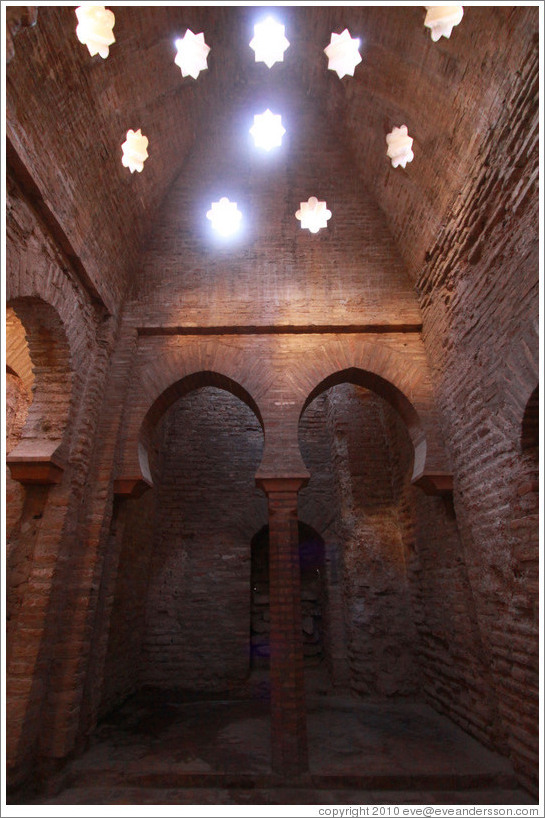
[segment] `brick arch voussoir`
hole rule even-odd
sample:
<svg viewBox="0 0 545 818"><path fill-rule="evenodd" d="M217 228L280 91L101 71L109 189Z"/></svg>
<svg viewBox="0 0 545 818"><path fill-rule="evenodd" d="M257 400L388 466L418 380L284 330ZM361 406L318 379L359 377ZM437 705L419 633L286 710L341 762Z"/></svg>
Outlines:
<svg viewBox="0 0 545 818"><path fill-rule="evenodd" d="M200 370L189 373L165 387L156 397L147 410L141 423L138 441L138 457L141 471L144 478L151 486L152 482L148 454L150 437L153 430L162 417L175 402L186 395L200 388L211 386L229 392L246 404L255 414L264 431L264 424L261 410L256 400L246 387L229 375L212 370Z"/></svg>

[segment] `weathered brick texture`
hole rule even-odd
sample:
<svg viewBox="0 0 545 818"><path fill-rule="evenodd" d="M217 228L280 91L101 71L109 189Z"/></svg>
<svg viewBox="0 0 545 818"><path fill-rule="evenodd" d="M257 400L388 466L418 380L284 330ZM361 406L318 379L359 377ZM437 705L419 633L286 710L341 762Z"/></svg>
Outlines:
<svg viewBox="0 0 545 818"><path fill-rule="evenodd" d="M343 385L332 388L309 406L301 421L300 438L305 461L311 473L310 485L301 492L300 512L324 537L327 556L327 582L326 631L328 666L334 683L348 685L360 695L405 695L418 690L418 668L414 658L418 647L410 602L402 535L397 506L399 499L394 496L390 449L393 445L384 426L385 402L372 393L357 387Z"/></svg>
<svg viewBox="0 0 545 818"><path fill-rule="evenodd" d="M140 325L167 327L262 326L324 326L420 325L419 310L397 252L386 229L384 216L355 178L341 146L312 103L302 95L278 99L276 110L281 109L291 128L280 156L263 156L253 150L243 129L252 125L255 104L251 95L236 111L230 110L211 133L205 134L161 207L155 229L148 240L130 304L133 320ZM243 235L224 242L214 236L205 212L223 195L230 195L244 214ZM313 237L294 216L301 202L314 195L326 202L333 215L326 230ZM319 181L316 177L316 166L323 168Z"/></svg>
<svg viewBox="0 0 545 818"><path fill-rule="evenodd" d="M122 540L113 596L110 623L107 635L107 647L103 675L103 687L100 700L100 715L104 715L140 688L142 673L142 647L145 634L145 615L148 593L148 583L155 536L156 516L156 488L135 499L128 498L121 501L126 505L122 513L127 517L122 532L116 532L116 537L121 536Z"/></svg>
<svg viewBox="0 0 545 818"><path fill-rule="evenodd" d="M46 702L49 686L57 684L51 667L68 586L58 582L66 563L62 552L77 524L77 513L88 468L88 452L93 441L94 421L91 405L84 400L97 344L97 315L88 295L32 206L8 174L7 232L10 246L6 292L9 306L24 329L28 353L21 370L28 382L33 376L33 397L18 445L9 453L13 458L24 442L25 453L40 457L47 456L56 448L64 467L59 485L30 485L26 487L19 518L13 521L7 595L14 603L9 624L8 681L11 705L7 721L8 762L13 784L25 777L35 762L48 714ZM63 644L63 656L74 655L83 646ZM15 359L23 360L22 351Z"/></svg>
<svg viewBox="0 0 545 818"><path fill-rule="evenodd" d="M266 521L265 499L255 486L255 474L261 457L263 436L259 423L249 408L227 392L208 386L180 400L169 410L157 432L157 446L160 452L154 476L156 502L154 511L153 550L146 606L146 631L141 676L142 684L193 690L225 690L246 679L250 668L250 604L251 538Z"/></svg>
<svg viewBox="0 0 545 818"><path fill-rule="evenodd" d="M10 453L20 440L27 417L32 395L21 378L9 371L6 374L6 454ZM14 525L20 517L24 495L24 488L12 478L8 468L6 468L6 531L9 556L9 549L10 535Z"/></svg>
<svg viewBox="0 0 545 818"><path fill-rule="evenodd" d="M454 469L454 502L480 631L498 703L502 732L524 780L535 787L538 664L537 619L537 493L534 473L528 482L528 460L521 450L524 410L538 382L537 311L537 244L532 228L537 218L537 81L535 70L537 44L529 50L506 99L503 113L469 172L467 184L429 257L418 284L424 316L424 339L434 368L437 399L442 410Z"/></svg>

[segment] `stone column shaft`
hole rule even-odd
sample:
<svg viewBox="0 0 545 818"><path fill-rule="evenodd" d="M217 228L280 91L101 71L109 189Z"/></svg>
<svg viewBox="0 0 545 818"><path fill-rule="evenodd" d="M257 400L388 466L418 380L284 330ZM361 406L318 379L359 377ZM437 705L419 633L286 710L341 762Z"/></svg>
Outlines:
<svg viewBox="0 0 545 818"><path fill-rule="evenodd" d="M296 776L308 770L308 759L301 617L299 548L298 542L297 496L299 490L306 481L302 478L259 479L259 485L267 492L269 508L269 570L271 630L270 637L271 713L272 763L274 772L286 777Z"/></svg>

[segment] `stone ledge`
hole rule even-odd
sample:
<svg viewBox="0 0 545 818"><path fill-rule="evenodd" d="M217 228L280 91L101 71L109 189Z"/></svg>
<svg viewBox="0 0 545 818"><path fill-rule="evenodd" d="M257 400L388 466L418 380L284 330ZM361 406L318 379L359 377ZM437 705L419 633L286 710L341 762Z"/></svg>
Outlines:
<svg viewBox="0 0 545 818"><path fill-rule="evenodd" d="M447 496L452 494L453 488L453 481L452 474L444 472L432 473L423 474L412 482L427 495L434 496Z"/></svg>
<svg viewBox="0 0 545 818"><path fill-rule="evenodd" d="M142 477L132 477L130 478L119 478L114 481L114 492L116 496L131 498L137 498L143 495L148 489L152 488L152 485L149 481Z"/></svg>
<svg viewBox="0 0 545 818"><path fill-rule="evenodd" d="M49 484L57 484L61 482L64 470L64 466L59 463L55 458L55 454L44 454L26 455L13 453L7 456L6 461L13 479L18 482L24 485Z"/></svg>

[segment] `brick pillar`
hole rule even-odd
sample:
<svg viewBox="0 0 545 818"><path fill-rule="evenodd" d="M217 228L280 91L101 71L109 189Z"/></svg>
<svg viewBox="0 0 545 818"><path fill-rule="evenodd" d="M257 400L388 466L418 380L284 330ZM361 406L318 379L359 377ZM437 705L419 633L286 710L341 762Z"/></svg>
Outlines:
<svg viewBox="0 0 545 818"><path fill-rule="evenodd" d="M308 770L308 757L306 723L300 593L300 574L298 542L297 496L299 489L309 480L301 477L287 478L259 478L256 483L267 493L269 512L269 570L271 630L270 638L271 720L272 759L273 771L285 777L296 776Z"/></svg>

